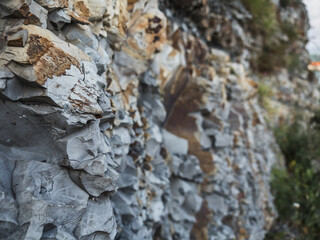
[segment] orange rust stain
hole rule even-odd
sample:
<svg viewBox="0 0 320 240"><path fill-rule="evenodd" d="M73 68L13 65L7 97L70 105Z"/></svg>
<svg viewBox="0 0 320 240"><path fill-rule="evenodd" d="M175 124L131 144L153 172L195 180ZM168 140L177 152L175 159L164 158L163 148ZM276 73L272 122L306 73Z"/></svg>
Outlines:
<svg viewBox="0 0 320 240"><path fill-rule="evenodd" d="M90 23L87 18L80 16L76 13L70 10L68 10L67 13L71 18L77 22L79 22L83 24L88 24L86 25L90 24Z"/></svg>
<svg viewBox="0 0 320 240"><path fill-rule="evenodd" d="M70 68L72 64L80 69L79 63L75 58L68 54L64 52L60 49L55 47L49 40L37 35L34 34L30 35L28 40L29 44L27 51L29 57L29 61L34 67L35 74L37 79L37 82L42 85L46 82L47 78L51 78L54 76L60 76L65 74L67 69L71 69Z"/></svg>
<svg viewBox="0 0 320 240"><path fill-rule="evenodd" d="M133 36L137 33L143 33L144 35L145 47L138 49L144 54L148 56L151 56L154 52L158 51L166 40L166 31L165 24L163 20L157 16L153 14L148 13L141 16L134 22L132 26L130 26L129 34Z"/></svg>
<svg viewBox="0 0 320 240"><path fill-rule="evenodd" d="M79 16L84 18L84 19L88 20L90 16L90 14L89 10L83 1L77 1L74 6L75 11Z"/></svg>

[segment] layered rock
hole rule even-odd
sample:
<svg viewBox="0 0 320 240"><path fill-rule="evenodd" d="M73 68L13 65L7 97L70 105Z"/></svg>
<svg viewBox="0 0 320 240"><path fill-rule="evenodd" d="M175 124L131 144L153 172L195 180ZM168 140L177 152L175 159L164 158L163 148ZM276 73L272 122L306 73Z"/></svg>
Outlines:
<svg viewBox="0 0 320 240"><path fill-rule="evenodd" d="M229 38L238 40L242 35L239 21L228 22L210 12L210 20L202 19L200 31L192 32L186 27L179 27L169 9L155 0L146 1L82 0L16 0L0 2L0 24L2 45L0 56L0 119L3 124L0 130L0 160L2 164L0 192L0 239L7 239L246 239L262 239L276 216L269 187L270 170L277 157L277 146L257 103L257 83L246 76L247 61L233 62L227 52L208 46L212 28L205 30L206 26L213 24L221 46L228 48ZM251 17L239 1L233 1L238 10L233 10L238 19ZM187 1L183 3L184 15L201 2ZM232 25L240 31L218 31L220 24ZM174 1L175 8L182 1Z"/></svg>

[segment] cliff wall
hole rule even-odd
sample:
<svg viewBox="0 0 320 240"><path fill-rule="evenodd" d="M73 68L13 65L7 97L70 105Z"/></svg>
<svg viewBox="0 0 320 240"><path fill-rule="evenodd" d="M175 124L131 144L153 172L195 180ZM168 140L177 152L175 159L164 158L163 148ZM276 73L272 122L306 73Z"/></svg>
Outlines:
<svg viewBox="0 0 320 240"><path fill-rule="evenodd" d="M264 50L264 34L253 26L254 17L242 1L228 1L84 0L1 0L0 5L1 52L0 57L0 172L0 239L78 239L85 240L126 239L130 240L153 239L246 239L255 240L262 239L276 217L269 186L271 168L278 159L279 152L272 133L263 117L265 111L259 106L258 91L259 82L253 72L254 64ZM319 95L303 71L291 76L284 71L272 79L279 82L277 102L285 96L281 91L289 91L289 98L293 96L299 103L303 98L309 107ZM294 25L299 23L300 35L295 39L296 49L303 61L307 62L308 56L305 50L308 22L304 6L300 3L284 7L277 1L272 5L280 16L287 14ZM276 44L287 41L285 33L281 32L272 40ZM296 81L303 87L296 88Z"/></svg>

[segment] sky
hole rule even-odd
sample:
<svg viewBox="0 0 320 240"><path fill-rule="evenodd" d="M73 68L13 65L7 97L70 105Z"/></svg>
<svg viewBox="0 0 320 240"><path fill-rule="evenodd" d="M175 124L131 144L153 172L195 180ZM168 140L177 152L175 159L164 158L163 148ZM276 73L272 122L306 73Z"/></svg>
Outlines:
<svg viewBox="0 0 320 240"><path fill-rule="evenodd" d="M311 27L308 34L309 38L309 42L307 46L308 51L309 49L310 54L320 54L320 0L303 0L307 7Z"/></svg>

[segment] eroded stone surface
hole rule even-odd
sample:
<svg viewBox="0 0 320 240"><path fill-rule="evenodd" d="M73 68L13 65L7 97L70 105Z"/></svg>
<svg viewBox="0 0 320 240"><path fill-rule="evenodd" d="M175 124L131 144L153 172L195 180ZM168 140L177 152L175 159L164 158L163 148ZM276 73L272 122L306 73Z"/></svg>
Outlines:
<svg viewBox="0 0 320 240"><path fill-rule="evenodd" d="M274 139L263 118L263 112L257 102L257 82L248 78L249 61L256 56L248 50L261 47L248 30L248 23L252 17L238 0L224 1L88 0L1 0L0 8L0 155L0 239L65 239L98 240L185 239L263 239L276 214L272 202L269 185L271 167L277 159L277 148ZM311 107L320 94L303 79L290 80L285 71L273 80L279 85L277 99L283 102L294 100L304 107ZM293 22L299 21L288 9L279 9L281 18L290 15ZM212 48L217 44L225 50ZM302 8L297 16L305 14Z"/></svg>

